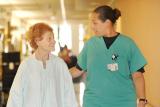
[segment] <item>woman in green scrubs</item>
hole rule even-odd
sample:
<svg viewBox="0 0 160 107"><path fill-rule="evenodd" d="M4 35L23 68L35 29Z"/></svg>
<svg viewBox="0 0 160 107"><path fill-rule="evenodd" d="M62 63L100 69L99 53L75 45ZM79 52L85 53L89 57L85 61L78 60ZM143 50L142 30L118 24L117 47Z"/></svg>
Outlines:
<svg viewBox="0 0 160 107"><path fill-rule="evenodd" d="M78 62L76 67L70 69L73 77L76 77L80 75L85 71L87 73L86 84L86 88L84 94L83 103L83 107L145 107L146 102L145 91L145 84L143 75L144 67L147 63L144 57L135 43L132 39L122 34L115 31L114 26L116 20L122 15L118 9L113 9L110 7L105 5L99 7L94 10L91 16L92 28L95 33L95 35L88 41L86 43L78 57ZM137 105L137 99L140 100Z"/></svg>

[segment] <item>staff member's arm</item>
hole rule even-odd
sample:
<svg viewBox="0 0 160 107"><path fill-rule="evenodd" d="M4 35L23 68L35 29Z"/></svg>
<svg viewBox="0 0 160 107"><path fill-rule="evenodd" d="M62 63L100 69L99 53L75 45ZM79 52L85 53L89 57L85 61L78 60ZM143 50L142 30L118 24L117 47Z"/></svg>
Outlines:
<svg viewBox="0 0 160 107"><path fill-rule="evenodd" d="M145 107L146 102L147 100L146 101L145 90L145 82L144 77L142 72L134 72L132 75L133 80L135 87L138 99L139 99L138 106L139 107Z"/></svg>
<svg viewBox="0 0 160 107"><path fill-rule="evenodd" d="M72 78L76 78L82 75L83 73L83 71L79 69L75 66L75 67L70 68L69 70L72 76Z"/></svg>

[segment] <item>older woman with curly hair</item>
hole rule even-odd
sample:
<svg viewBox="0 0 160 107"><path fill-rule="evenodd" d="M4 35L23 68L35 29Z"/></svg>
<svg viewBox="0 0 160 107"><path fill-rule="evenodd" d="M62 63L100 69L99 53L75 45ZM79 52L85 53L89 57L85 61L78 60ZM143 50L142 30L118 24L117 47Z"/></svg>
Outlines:
<svg viewBox="0 0 160 107"><path fill-rule="evenodd" d="M51 27L46 24L42 23L38 23L30 27L28 34L30 44L33 49L34 49L34 53L23 61L20 65L18 70L11 88L9 98L7 103L7 107L77 107L77 105L71 76L70 75L67 67L63 60L51 54L51 51L53 51L55 46L54 34Z"/></svg>

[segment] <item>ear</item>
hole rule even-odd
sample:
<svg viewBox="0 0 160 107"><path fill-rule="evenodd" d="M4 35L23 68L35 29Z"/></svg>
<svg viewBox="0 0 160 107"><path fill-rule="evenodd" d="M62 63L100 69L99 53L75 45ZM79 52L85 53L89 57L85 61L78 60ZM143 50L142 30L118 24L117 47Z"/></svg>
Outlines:
<svg viewBox="0 0 160 107"><path fill-rule="evenodd" d="M108 19L106 19L105 22L107 24L111 23L112 22Z"/></svg>
<svg viewBox="0 0 160 107"><path fill-rule="evenodd" d="M35 38L34 41L39 47L39 43L41 41L37 39L39 38Z"/></svg>

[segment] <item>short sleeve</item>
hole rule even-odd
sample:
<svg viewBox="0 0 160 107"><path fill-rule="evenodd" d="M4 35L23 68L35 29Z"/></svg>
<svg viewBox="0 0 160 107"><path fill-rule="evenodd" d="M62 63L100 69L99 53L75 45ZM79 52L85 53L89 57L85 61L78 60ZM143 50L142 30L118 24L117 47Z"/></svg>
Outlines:
<svg viewBox="0 0 160 107"><path fill-rule="evenodd" d="M147 63L147 62L140 50L134 42L135 41L131 41L130 48L129 65L131 73L138 71L140 68L144 67Z"/></svg>
<svg viewBox="0 0 160 107"><path fill-rule="evenodd" d="M78 57L78 61L77 62L80 68L84 71L88 70L87 69L87 54L88 42L86 42L83 48Z"/></svg>

